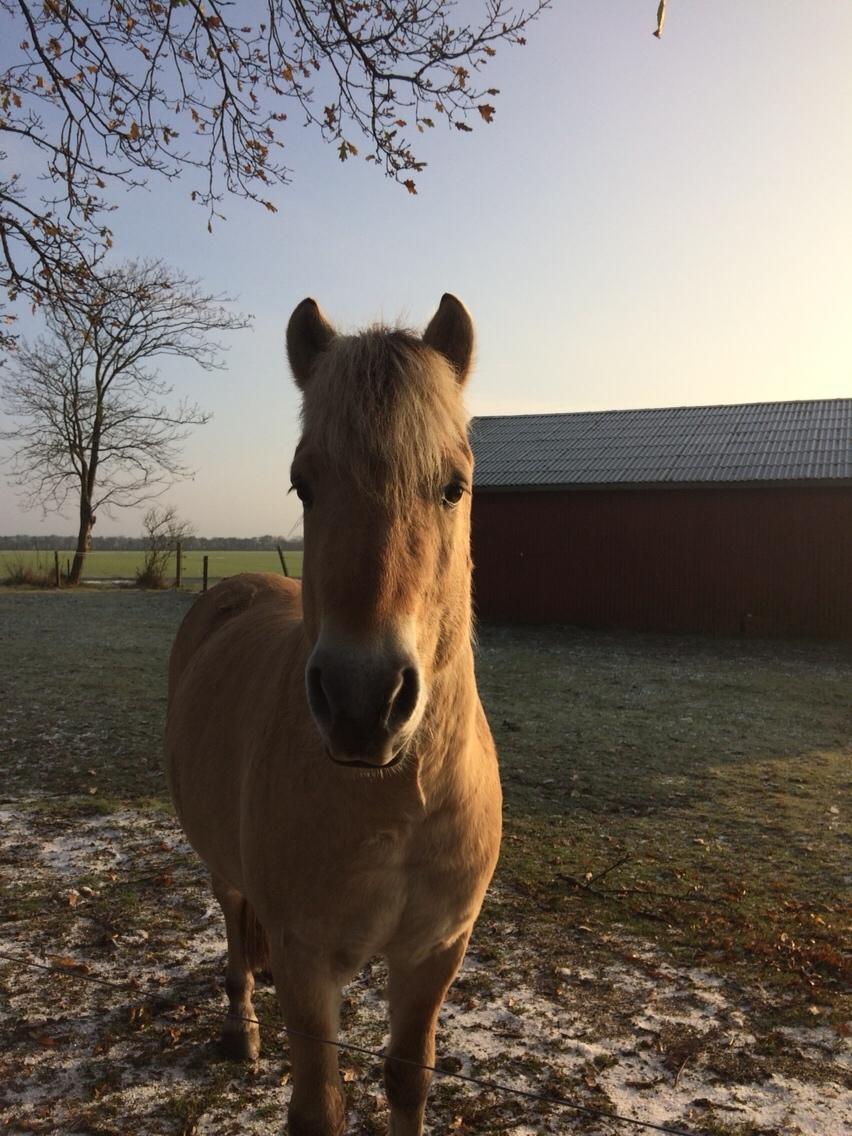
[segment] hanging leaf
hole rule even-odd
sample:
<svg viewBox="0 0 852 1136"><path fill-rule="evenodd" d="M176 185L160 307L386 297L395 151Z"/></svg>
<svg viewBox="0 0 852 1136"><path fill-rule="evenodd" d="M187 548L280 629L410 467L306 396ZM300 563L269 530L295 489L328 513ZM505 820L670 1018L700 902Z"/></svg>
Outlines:
<svg viewBox="0 0 852 1136"><path fill-rule="evenodd" d="M656 38L660 39L661 37L665 21L666 13L666 6L667 0L660 0L657 12L657 26L653 34Z"/></svg>

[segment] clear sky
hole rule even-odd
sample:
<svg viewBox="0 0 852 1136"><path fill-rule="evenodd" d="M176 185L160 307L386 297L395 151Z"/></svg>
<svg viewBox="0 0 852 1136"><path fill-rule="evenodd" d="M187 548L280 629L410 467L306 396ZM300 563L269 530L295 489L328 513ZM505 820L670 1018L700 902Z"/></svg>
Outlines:
<svg viewBox="0 0 852 1136"><path fill-rule="evenodd" d="M379 318L422 328L447 289L466 301L478 326L478 362L467 400L474 415L848 397L852 387L852 3L835 0L670 0L664 37L653 39L656 0L556 1L531 30L526 48L500 50L487 80L501 89L494 123L467 135L437 131L426 139L416 198L358 159L341 166L334 151L297 126L284 157L295 171L294 184L279 194L277 215L233 200L224 206L228 219L208 235L205 216L188 202L189 186L151 182L149 191L122 197L114 227L121 256L157 256L238 297L240 308L255 315L254 331L233 335L224 373L205 374L186 364L166 372L179 390L214 412L213 421L194 435L185 452L197 476L166 495L203 535L286 533L298 519L298 503L287 497L289 463L297 437L298 400L286 367L282 337L290 311L304 295L314 295L332 321L347 331ZM72 532L75 520L22 512L6 483L0 486L0 532ZM100 516L96 533L140 533L139 515L119 513L114 521Z"/></svg>

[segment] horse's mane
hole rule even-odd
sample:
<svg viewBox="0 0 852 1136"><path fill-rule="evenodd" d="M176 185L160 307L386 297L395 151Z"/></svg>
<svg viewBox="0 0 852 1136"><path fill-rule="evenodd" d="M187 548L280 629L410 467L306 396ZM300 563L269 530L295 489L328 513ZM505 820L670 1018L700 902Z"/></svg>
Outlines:
<svg viewBox="0 0 852 1136"><path fill-rule="evenodd" d="M409 331L378 326L353 336L338 336L322 356L306 389L302 416L306 442L321 449L324 459L332 463L338 473L364 487L372 486L403 500L424 492L424 488L438 489L451 472L458 453L467 453L467 416L454 370L441 356Z"/></svg>

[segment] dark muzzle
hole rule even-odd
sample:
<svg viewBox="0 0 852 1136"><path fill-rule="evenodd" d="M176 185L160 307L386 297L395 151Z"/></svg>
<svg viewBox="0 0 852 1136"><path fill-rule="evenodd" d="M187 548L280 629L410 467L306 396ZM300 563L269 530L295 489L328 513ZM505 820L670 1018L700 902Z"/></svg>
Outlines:
<svg viewBox="0 0 852 1136"><path fill-rule="evenodd" d="M310 709L332 759L342 764L383 767L397 759L408 736L406 729L417 707L420 693L420 676L414 660L404 655L385 656L352 650L337 650L318 645L310 657L306 670L306 688Z"/></svg>

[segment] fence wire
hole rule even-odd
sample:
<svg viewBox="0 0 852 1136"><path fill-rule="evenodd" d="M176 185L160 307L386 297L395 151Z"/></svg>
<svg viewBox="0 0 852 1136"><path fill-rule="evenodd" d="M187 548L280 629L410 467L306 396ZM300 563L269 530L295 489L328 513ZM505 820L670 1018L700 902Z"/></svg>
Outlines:
<svg viewBox="0 0 852 1136"><path fill-rule="evenodd" d="M629 1125L634 1128L658 1132L671 1136L699 1136L695 1132L604 1111L580 1104L558 1095L536 1092L458 1072L448 1070L436 1065L428 1065L349 1042L319 1037L279 1023L279 1028L289 1036L367 1056L381 1062L391 1062L416 1068L444 1078L459 1081L499 1095L516 1097L569 1110L581 1115L611 1124ZM86 982L137 996L144 993L141 987L111 981L79 970L42 963L0 950L0 957L22 968L45 971L55 976ZM228 1018L260 1026L265 1024L257 1018L245 1018L220 1011L214 1014L201 1014L202 1020L212 1024L218 1024ZM165 1014L152 1014L151 1020L165 1020Z"/></svg>

